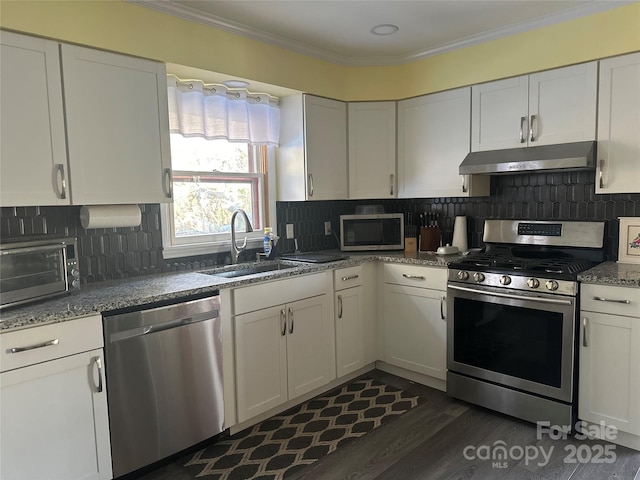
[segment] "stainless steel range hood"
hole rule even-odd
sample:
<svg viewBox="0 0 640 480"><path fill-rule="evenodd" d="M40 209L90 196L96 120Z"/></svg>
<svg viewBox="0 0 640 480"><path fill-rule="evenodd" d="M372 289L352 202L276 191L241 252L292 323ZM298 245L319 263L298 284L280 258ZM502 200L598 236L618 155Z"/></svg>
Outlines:
<svg viewBox="0 0 640 480"><path fill-rule="evenodd" d="M582 142L491 151L473 152L469 153L460 165L459 170L459 175L478 174L509 174L542 171L562 171L595 169L596 163L596 141Z"/></svg>

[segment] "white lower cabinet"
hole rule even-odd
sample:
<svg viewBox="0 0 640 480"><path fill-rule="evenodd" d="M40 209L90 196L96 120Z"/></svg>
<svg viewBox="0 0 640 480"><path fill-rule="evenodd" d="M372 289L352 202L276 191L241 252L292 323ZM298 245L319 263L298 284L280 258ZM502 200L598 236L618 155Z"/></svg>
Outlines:
<svg viewBox="0 0 640 480"><path fill-rule="evenodd" d="M338 378L353 372L365 366L365 336L363 296L364 292L361 266L339 269L334 271L334 285L335 290L334 297L336 340L336 366Z"/></svg>
<svg viewBox="0 0 640 480"><path fill-rule="evenodd" d="M4 480L81 479L103 480L112 478L106 390L104 381L101 316L93 317L3 334L0 338L3 371L0 375L0 477ZM10 353L14 349L26 348L27 350Z"/></svg>
<svg viewBox="0 0 640 480"><path fill-rule="evenodd" d="M394 264L386 264L384 268L383 300L384 308L384 359L386 363L442 380L446 379L446 268L428 267Z"/></svg>
<svg viewBox="0 0 640 480"><path fill-rule="evenodd" d="M335 344L331 297L325 293L319 295L240 314L235 316L235 343L237 406L238 421L242 422L322 386L335 379ZM251 295L251 289L266 289L264 297L253 297L259 300L284 298L292 293L293 282L297 282L298 289L305 282L313 281L310 276L297 279L288 279L267 284L242 288L243 294ZM241 305L245 302L236 296L236 302ZM316 282L323 282L324 274ZM321 285L308 285L313 289Z"/></svg>
<svg viewBox="0 0 640 480"><path fill-rule="evenodd" d="M623 432L636 436L633 448L640 449L640 289L599 285L583 285L581 299L581 322L579 370L579 420L615 426L619 432Z"/></svg>

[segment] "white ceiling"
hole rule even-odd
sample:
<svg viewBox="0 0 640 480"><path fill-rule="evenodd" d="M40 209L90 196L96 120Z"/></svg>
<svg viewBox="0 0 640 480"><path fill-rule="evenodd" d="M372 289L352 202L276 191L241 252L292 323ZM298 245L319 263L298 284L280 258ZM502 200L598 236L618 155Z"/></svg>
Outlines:
<svg viewBox="0 0 640 480"><path fill-rule="evenodd" d="M223 29L261 41L343 65L390 65L404 63L447 51L599 12L626 4L631 1L603 0L351 0L238 0L228 1L206 0L128 0L134 3ZM377 24L393 24L399 27L399 32L388 36L374 36L369 30Z"/></svg>

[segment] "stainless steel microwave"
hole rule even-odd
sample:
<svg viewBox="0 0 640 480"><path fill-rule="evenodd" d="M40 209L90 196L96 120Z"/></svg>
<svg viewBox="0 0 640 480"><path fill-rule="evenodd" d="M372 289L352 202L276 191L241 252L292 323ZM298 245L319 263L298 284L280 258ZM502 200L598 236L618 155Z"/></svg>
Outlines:
<svg viewBox="0 0 640 480"><path fill-rule="evenodd" d="M58 238L54 237L43 236L39 238L31 237L15 240L4 240L0 247L0 309L28 303L66 293L80 288L80 280L78 259L77 240L73 237Z"/></svg>
<svg viewBox="0 0 640 480"><path fill-rule="evenodd" d="M404 248L404 215L401 213L384 214L340 215L340 248L344 251L400 250Z"/></svg>

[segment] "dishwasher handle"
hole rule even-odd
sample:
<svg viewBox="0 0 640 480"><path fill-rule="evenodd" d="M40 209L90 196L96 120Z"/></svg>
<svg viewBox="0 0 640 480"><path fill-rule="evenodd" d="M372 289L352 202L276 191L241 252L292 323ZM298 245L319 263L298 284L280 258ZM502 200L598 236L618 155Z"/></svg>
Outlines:
<svg viewBox="0 0 640 480"><path fill-rule="evenodd" d="M163 331L216 318L220 315L218 310L213 310L211 311L205 312L182 318L166 322L138 327L112 333L109 337L109 343L112 343Z"/></svg>

